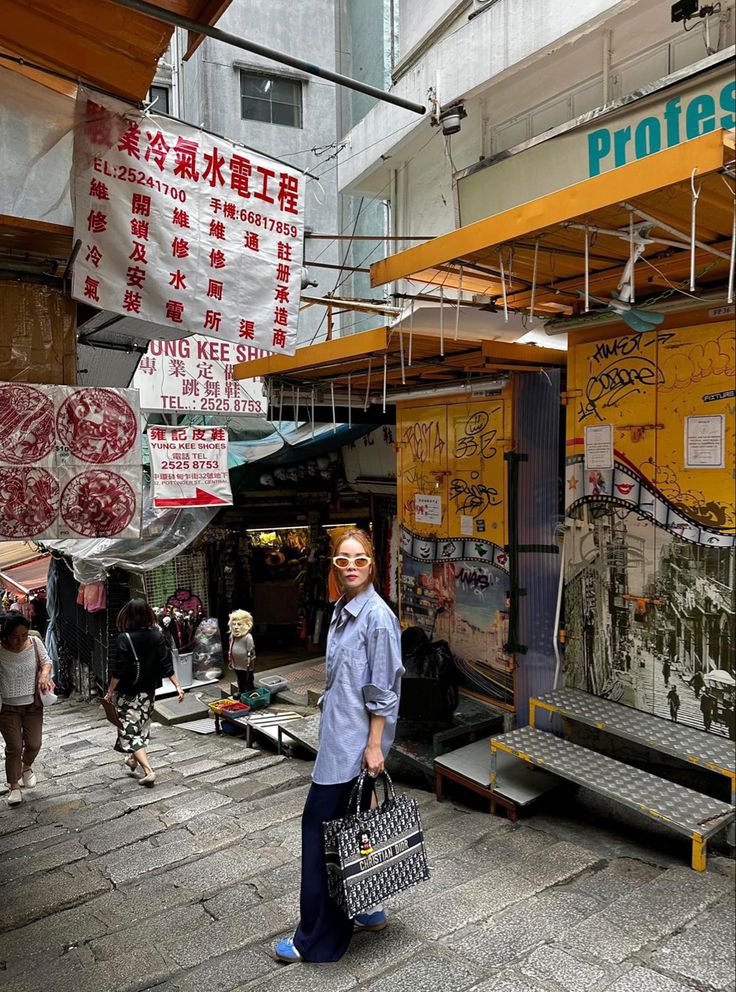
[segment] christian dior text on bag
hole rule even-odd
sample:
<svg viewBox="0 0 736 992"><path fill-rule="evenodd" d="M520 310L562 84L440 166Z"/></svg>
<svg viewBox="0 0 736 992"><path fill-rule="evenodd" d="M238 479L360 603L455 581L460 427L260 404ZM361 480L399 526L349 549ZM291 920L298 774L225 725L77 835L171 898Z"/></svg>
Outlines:
<svg viewBox="0 0 736 992"><path fill-rule="evenodd" d="M366 775L365 770L359 778L351 796L348 815L323 825L329 895L351 917L418 883L429 879L430 873L418 806L415 800L405 795L396 796L390 777L384 771L384 802L375 808L361 812L359 808Z"/></svg>

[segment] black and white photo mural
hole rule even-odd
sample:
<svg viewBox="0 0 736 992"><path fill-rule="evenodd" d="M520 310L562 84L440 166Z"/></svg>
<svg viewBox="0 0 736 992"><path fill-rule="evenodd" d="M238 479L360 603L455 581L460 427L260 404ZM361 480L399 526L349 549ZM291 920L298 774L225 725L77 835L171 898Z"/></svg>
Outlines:
<svg viewBox="0 0 736 992"><path fill-rule="evenodd" d="M736 509L734 505L734 427L736 408L734 389L734 332L729 324L717 324L615 337L570 347L567 456L566 461L565 684L671 720L735 739L736 666L735 619Z"/></svg>

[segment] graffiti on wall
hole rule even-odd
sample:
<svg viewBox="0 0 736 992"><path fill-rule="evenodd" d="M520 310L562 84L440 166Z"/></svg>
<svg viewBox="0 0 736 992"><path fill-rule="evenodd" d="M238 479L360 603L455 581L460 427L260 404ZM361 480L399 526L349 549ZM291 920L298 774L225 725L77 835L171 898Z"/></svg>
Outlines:
<svg viewBox="0 0 736 992"><path fill-rule="evenodd" d="M699 729L735 738L736 668L734 637L734 567L736 556L736 508L734 504L734 428L736 417L733 384L735 371L733 330L723 323L656 333L626 334L603 341L571 346L569 358L569 405L565 492L568 522L566 542L566 684ZM613 456L610 468L593 467L586 462L585 429L592 424L610 424L613 430Z"/></svg>
<svg viewBox="0 0 736 992"><path fill-rule="evenodd" d="M503 458L510 432L510 395L501 394L497 400L477 400L400 409L397 414L399 507L401 526L401 620L404 625L415 624L448 642L468 685L504 704L513 704L513 661L503 648L508 639L508 566L506 550L505 464ZM420 495L431 498L440 511L432 524L422 515Z"/></svg>

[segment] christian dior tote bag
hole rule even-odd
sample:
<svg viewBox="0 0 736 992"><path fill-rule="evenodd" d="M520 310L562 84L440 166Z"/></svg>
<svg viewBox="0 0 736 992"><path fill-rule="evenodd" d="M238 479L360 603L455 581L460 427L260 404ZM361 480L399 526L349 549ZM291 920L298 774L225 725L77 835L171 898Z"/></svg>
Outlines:
<svg viewBox="0 0 736 992"><path fill-rule="evenodd" d="M375 808L360 812L360 800L367 772L363 772L353 790L347 816L323 824L329 894L351 918L397 893L430 878L430 872L418 806L415 800L405 795L396 795L389 775L384 772L384 802Z"/></svg>

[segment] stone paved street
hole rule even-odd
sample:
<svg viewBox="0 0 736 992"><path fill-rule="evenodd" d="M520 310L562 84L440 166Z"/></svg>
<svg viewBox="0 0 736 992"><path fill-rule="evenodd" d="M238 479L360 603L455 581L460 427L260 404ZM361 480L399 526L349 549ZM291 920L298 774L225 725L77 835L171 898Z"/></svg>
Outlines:
<svg viewBox="0 0 736 992"><path fill-rule="evenodd" d="M39 785L18 809L0 808L0 987L19 992L131 992L156 988L159 992L315 990L333 992L355 988L385 992L473 991L482 992L674 992L734 990L734 863L723 855L712 854L706 874L689 870L689 843L649 822L628 820L585 793L555 803L515 825L452 801L439 806L429 792L414 792L421 804L434 874L431 882L393 900L388 931L357 936L343 961L328 966L281 966L268 954L271 941L292 931L298 912L299 817L308 786L309 763L246 749L242 740L198 736L170 727L154 727L152 752L159 775L154 789L144 789L123 770L121 757L111 749L113 732L92 705L65 703L48 712L45 746L38 764Z"/></svg>

